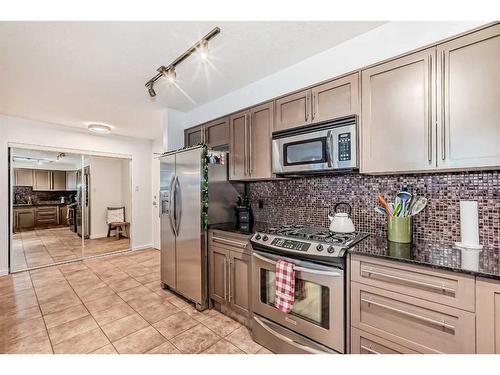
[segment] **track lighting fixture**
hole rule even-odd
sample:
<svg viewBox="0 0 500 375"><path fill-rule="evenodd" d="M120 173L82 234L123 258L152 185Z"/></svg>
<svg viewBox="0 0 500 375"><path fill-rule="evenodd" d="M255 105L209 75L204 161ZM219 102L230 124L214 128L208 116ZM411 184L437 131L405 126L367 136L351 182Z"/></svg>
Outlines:
<svg viewBox="0 0 500 375"><path fill-rule="evenodd" d="M156 93L153 87L154 83L160 79L161 77L165 77L170 83L175 83L176 79L176 74L175 67L178 65L191 55L196 52L200 57L204 61L208 60L208 41L220 33L220 27L216 27L212 30L200 40L190 48L171 63L167 66L161 66L157 69L158 73L151 79L145 84L151 97L155 97Z"/></svg>

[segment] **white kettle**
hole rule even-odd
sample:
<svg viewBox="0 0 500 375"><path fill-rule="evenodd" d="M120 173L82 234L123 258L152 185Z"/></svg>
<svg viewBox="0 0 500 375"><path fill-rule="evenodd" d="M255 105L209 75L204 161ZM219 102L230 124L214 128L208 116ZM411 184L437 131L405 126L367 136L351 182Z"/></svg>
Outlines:
<svg viewBox="0 0 500 375"><path fill-rule="evenodd" d="M352 208L348 203L341 202L336 204L334 208L334 212L335 212L334 216L328 215L330 222L329 230L333 232L340 233L351 233L355 231L355 228L352 220L350 216ZM349 209L348 213L342 212L337 212L337 208L342 205L346 205Z"/></svg>

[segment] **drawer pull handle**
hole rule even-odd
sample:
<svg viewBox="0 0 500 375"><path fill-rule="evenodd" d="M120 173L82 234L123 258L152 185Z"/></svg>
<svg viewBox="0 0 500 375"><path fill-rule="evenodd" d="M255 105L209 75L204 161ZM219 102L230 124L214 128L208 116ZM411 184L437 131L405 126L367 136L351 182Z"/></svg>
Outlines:
<svg viewBox="0 0 500 375"><path fill-rule="evenodd" d="M392 275L387 274L375 271L368 269L370 270L363 270L360 272L364 272L368 273L368 278L371 274L387 278L406 282L412 284L423 286L437 290L442 291L453 293L455 293L455 289L448 287L444 285L439 286L439 285L428 283L423 282L409 279Z"/></svg>
<svg viewBox="0 0 500 375"><path fill-rule="evenodd" d="M228 245L236 246L242 248L246 248L247 244L242 242L226 239L214 236L212 236L212 241L215 242Z"/></svg>
<svg viewBox="0 0 500 375"><path fill-rule="evenodd" d="M450 330L455 331L455 326L454 326L443 321L439 321L431 318L424 317L420 315L389 306L367 299L361 298L361 301L385 309L413 318Z"/></svg>
<svg viewBox="0 0 500 375"><path fill-rule="evenodd" d="M371 347L367 347L363 345L361 345L361 349L368 352L372 354L382 354L372 349Z"/></svg>

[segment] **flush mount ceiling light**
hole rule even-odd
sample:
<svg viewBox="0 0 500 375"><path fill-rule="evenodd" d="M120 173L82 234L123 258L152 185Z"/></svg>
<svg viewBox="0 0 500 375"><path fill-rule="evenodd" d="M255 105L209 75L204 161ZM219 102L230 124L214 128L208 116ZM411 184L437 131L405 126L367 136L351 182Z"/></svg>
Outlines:
<svg viewBox="0 0 500 375"><path fill-rule="evenodd" d="M155 97L156 93L154 89L154 85L161 77L165 77L169 82L173 84L176 80L176 76L175 67L178 65L194 53L197 52L201 59L204 61L208 60L208 41L210 40L220 33L220 27L216 27L201 39L197 42L185 52L167 66L161 66L157 69L158 73L151 79L145 84L151 97Z"/></svg>
<svg viewBox="0 0 500 375"><path fill-rule="evenodd" d="M111 132L111 128L109 125L93 123L88 125L88 130L92 132L104 134L102 133L109 133Z"/></svg>

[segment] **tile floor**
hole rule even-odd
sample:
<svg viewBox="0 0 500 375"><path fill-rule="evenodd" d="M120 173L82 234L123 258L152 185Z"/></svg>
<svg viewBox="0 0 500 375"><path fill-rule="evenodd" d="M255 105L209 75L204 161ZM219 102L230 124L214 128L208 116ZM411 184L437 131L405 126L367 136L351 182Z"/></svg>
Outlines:
<svg viewBox="0 0 500 375"><path fill-rule="evenodd" d="M189 303L160 287L159 261L161 257L158 250L149 249L20 273L0 277L0 353L94 353L98 354L135 353L167 354L174 353L217 353L222 354L271 353L252 340L247 329L237 322L214 310L199 312Z"/></svg>
<svg viewBox="0 0 500 375"><path fill-rule="evenodd" d="M13 236L13 250L11 256L11 268L14 270L21 270L34 267L43 266L65 261L75 260L82 257L82 243L81 238L67 227L55 227L57 228L38 229L16 233ZM125 238L118 240L114 236L109 238L90 239L86 239L84 246L85 256L90 256L130 249L129 239Z"/></svg>

